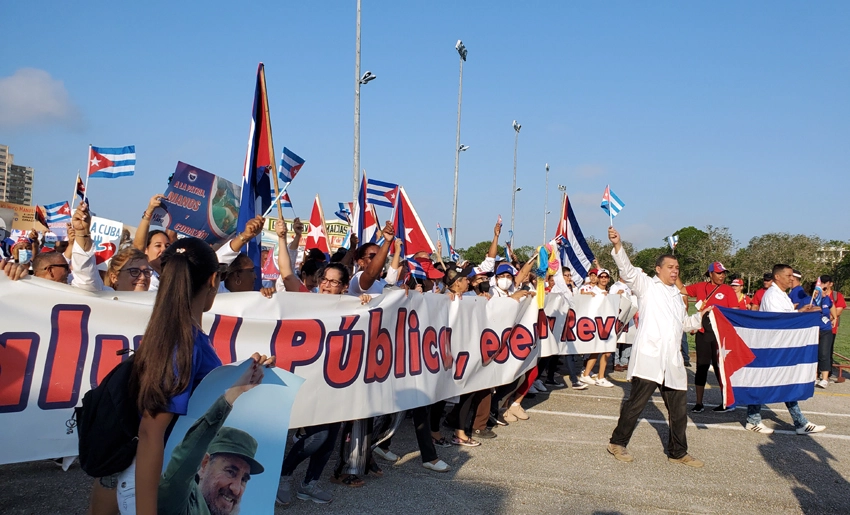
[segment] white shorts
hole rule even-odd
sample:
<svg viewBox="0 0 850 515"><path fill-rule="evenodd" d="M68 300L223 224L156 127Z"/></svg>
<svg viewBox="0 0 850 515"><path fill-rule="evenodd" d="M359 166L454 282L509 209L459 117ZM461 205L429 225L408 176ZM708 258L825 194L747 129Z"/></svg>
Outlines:
<svg viewBox="0 0 850 515"><path fill-rule="evenodd" d="M136 458L134 458L130 466L119 474L117 480L116 492L118 503L119 511L121 515L136 515L135 494L135 478Z"/></svg>

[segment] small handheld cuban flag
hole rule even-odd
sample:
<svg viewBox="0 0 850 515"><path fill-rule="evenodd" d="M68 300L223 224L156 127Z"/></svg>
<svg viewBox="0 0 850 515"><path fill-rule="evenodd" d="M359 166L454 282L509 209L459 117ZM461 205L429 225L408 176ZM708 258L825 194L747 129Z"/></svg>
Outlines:
<svg viewBox="0 0 850 515"><path fill-rule="evenodd" d="M334 213L340 220L350 223L351 221L351 203L338 202L339 210Z"/></svg>
<svg viewBox="0 0 850 515"><path fill-rule="evenodd" d="M281 156L281 162L279 176L280 180L287 182L291 182L295 177L306 161L285 147Z"/></svg>
<svg viewBox="0 0 850 515"><path fill-rule="evenodd" d="M601 208L609 215L611 221L611 225L613 225L613 218L621 211L624 206L624 204L607 185L602 198Z"/></svg>
<svg viewBox="0 0 850 515"><path fill-rule="evenodd" d="M366 199L367 203L379 206L394 208L398 194L399 185L373 179L367 179L367 192Z"/></svg>
<svg viewBox="0 0 850 515"><path fill-rule="evenodd" d="M134 174L136 159L135 146L131 146L121 147L98 147L90 146L89 150L88 167L87 177L102 178L115 178L125 176L131 176Z"/></svg>
<svg viewBox="0 0 850 515"><path fill-rule="evenodd" d="M419 281L423 281L427 278L427 274L423 266L418 262L414 259L409 259L405 262L407 262L410 274L414 279Z"/></svg>
<svg viewBox="0 0 850 515"><path fill-rule="evenodd" d="M282 208L293 208L290 197L288 192L283 192L280 199Z"/></svg>
<svg viewBox="0 0 850 515"><path fill-rule="evenodd" d="M679 238L678 235L672 235L667 238L670 249L674 251L678 243Z"/></svg>

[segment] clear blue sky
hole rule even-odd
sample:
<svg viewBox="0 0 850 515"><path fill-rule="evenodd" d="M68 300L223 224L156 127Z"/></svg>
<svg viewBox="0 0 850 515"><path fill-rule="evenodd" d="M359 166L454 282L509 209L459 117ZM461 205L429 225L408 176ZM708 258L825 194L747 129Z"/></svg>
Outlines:
<svg viewBox="0 0 850 515"><path fill-rule="evenodd" d="M458 72L457 39L462 39L470 51L464 67L462 142L472 148L461 155L458 247L488 239L498 213L509 227L515 118L522 124L518 151L517 245L541 243L543 228L545 163L550 163L548 229L553 234L559 205L558 184L566 184L584 233L604 239L608 219L598 206L607 183L627 205L615 222L624 238L641 247L660 245L663 237L684 226L726 225L743 245L754 235L782 231L848 240L845 207L850 167L850 2L552 2L480 1L407 2L362 0L362 68L379 76L362 90L361 164L371 178L403 183L433 238L435 224L451 225ZM98 214L136 225L149 197L163 189L178 159L239 182L244 161L257 63L265 62L276 154L286 145L307 160L289 192L300 216L308 217L313 195L319 192L329 218L338 201L351 200L354 96L355 0L325 2L135 2L6 2L0 62L0 143L9 144L17 162L36 168L36 204L69 199L76 170L85 166L87 146L137 145L136 177L91 181L93 207Z"/></svg>

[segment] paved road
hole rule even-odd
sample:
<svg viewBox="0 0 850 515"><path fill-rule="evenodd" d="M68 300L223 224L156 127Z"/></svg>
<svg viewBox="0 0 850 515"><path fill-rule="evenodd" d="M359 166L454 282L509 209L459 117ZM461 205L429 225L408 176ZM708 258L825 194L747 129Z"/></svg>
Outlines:
<svg viewBox="0 0 850 515"><path fill-rule="evenodd" d="M688 435L690 452L707 463L702 470L668 463L664 451L667 437L666 414L660 396L655 396L643 415L629 448L637 459L631 464L616 462L604 448L615 424L621 399L629 392L621 372L612 376L615 388L594 387L585 391L560 389L525 402L532 419L497 430L499 436L474 449L438 449L439 455L454 468L450 473L436 474L422 468L411 424L406 420L391 449L403 458L395 466L382 462L386 474L381 478L366 477L366 487L353 489L324 482L336 497L329 506L296 500L289 507L277 507L275 514L300 513L582 513L595 514L718 513L811 514L850 513L850 382L832 385L801 404L805 414L814 422L827 425L827 432L814 436L797 436L784 405L770 405L763 413L764 422L778 430L771 436L744 431L745 408L724 414L692 414ZM0 466L0 512L7 514L84 514L91 481L76 466L66 473L48 461ZM716 388L706 391L707 404L718 401L720 392ZM294 473L300 480L306 463Z"/></svg>

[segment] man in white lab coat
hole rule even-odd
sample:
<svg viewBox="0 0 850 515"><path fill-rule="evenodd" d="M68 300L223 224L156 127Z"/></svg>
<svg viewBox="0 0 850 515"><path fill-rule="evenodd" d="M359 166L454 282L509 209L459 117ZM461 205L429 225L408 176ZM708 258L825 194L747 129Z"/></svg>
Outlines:
<svg viewBox="0 0 850 515"><path fill-rule="evenodd" d="M687 454L686 428L687 424L687 373L679 350L682 332L696 330L701 327L701 317L711 308L707 307L699 313L689 316L678 289L675 285L679 270L678 260L673 255L662 255L656 262L656 276L652 279L642 271L633 267L622 247L619 233L611 226L608 233L613 246L612 255L619 269L620 280L629 286L638 299L642 311L628 367L627 377L631 382L631 391L629 397L622 405L619 419L608 446L608 452L620 461L631 462L635 458L625 449L635 429L640 415L656 388L660 389L670 419L670 432L668 444L668 461L702 468L703 462Z"/></svg>

